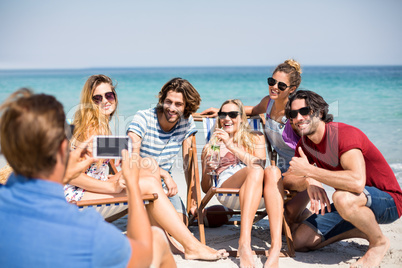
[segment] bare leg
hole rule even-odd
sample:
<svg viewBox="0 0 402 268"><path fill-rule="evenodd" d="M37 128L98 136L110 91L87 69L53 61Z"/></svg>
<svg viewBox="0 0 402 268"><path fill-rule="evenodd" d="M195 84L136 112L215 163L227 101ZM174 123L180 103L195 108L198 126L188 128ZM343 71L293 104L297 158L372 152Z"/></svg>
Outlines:
<svg viewBox="0 0 402 268"><path fill-rule="evenodd" d="M307 208L307 206L309 202L309 198L306 190L302 192L299 192L298 194L285 204L285 212L286 218L288 222L292 232L306 219L311 215L311 213Z"/></svg>
<svg viewBox="0 0 402 268"><path fill-rule="evenodd" d="M245 167L237 172L221 185L222 187L231 188L240 188L239 199L240 203L241 215L240 236L239 241L239 248L238 248L240 259L240 267L255 267L255 265L251 248L251 231L254 218L262 196L263 174L263 169L254 167Z"/></svg>
<svg viewBox="0 0 402 268"><path fill-rule="evenodd" d="M265 268L272 267L278 267L279 263L279 256L282 245L282 228L283 206L283 187L280 170L275 166L270 166L265 169L264 176L264 194L265 204L267 211L270 226L271 242L271 247L269 251L269 255L267 260L264 266Z"/></svg>
<svg viewBox="0 0 402 268"><path fill-rule="evenodd" d="M171 252L169 248L168 242L163 231L159 228L155 227L152 227L153 243L153 255L152 264L154 268L160 267L164 268L165 267L176 267L176 264Z"/></svg>
<svg viewBox="0 0 402 268"><path fill-rule="evenodd" d="M224 250L215 250L199 242L191 233L184 224L182 220L178 215L176 211L164 192L161 185L160 180L156 175L149 170L145 169L141 169L140 174L140 188L142 194L157 193L159 198L146 206L147 211L154 221L174 238L183 246L185 254L185 258L188 259L216 260L225 257L229 254Z"/></svg>
<svg viewBox="0 0 402 268"><path fill-rule="evenodd" d="M366 235L369 242L369 248L365 255L355 263L352 267L375 267L379 266L390 245L389 239L385 237L380 228L371 209L365 206L367 199L364 193L358 195L350 192L342 191L336 191L332 197L336 208L339 213L343 218L351 223L358 229Z"/></svg>
<svg viewBox="0 0 402 268"><path fill-rule="evenodd" d="M317 249L337 241L344 239L357 237L362 238L366 238L369 242L369 249L361 259L350 267L374 267L378 266L389 247L389 239L384 236L377 222L373 213L369 208L365 206L367 200L366 196L362 193L358 195L350 192L342 191L336 191L332 197L335 206L339 214L346 220L352 223L357 228L326 240L328 241L321 242L321 236L314 232L315 231L303 224L296 230L293 236L296 250L301 251L305 251Z"/></svg>

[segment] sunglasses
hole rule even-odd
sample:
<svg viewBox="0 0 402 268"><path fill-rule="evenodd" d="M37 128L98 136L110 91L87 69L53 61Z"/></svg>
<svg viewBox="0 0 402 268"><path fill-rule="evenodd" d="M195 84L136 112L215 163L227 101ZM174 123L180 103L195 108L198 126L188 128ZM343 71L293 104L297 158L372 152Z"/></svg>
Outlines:
<svg viewBox="0 0 402 268"><path fill-rule="evenodd" d="M227 117L225 116L229 116L231 119L235 119L239 114L239 111L222 112L221 112L222 111L218 112L218 116L220 119L224 119Z"/></svg>
<svg viewBox="0 0 402 268"><path fill-rule="evenodd" d="M289 114L290 118L293 119L297 117L299 113L303 116L305 116L309 114L311 110L310 107L304 107L297 110L291 110Z"/></svg>
<svg viewBox="0 0 402 268"><path fill-rule="evenodd" d="M107 101L111 102L115 100L115 96L114 92L106 92L104 96L106 100L109 100ZM94 95L93 97L92 95L92 100L97 104L101 103L103 99L103 96L101 95Z"/></svg>
<svg viewBox="0 0 402 268"><path fill-rule="evenodd" d="M270 77L267 79L268 83L269 86L273 86L277 84L278 84L278 89L280 89L282 91L286 90L289 86L287 85L283 82L279 82L273 78L271 77Z"/></svg>

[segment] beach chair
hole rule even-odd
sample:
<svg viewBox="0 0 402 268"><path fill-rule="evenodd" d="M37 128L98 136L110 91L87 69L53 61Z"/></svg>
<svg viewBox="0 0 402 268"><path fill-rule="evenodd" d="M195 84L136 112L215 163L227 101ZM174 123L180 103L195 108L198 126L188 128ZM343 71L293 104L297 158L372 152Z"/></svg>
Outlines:
<svg viewBox="0 0 402 268"><path fill-rule="evenodd" d="M200 231L200 241L205 244L204 209L213 196L217 196L218 201L224 200L222 203L227 204L231 202L234 204L239 203L238 198L240 189L234 188L221 188L211 187L201 200L201 191L197 157L195 136L194 138L190 150L192 164L192 178L193 182L191 182L192 188L188 188L188 197L192 195L196 196L197 210L197 217L190 215L189 224L197 223ZM289 226L284 215L283 218L283 233L285 234L287 245L287 251L281 251L281 257L291 257L295 256L293 240ZM211 132L215 123L216 118L207 118L203 117L198 114L193 114L194 120L199 122L203 122L205 140L208 142L212 134ZM262 131L265 124L264 117L260 116L249 118L249 123L252 129ZM273 151L268 141L267 148L272 165L276 163L276 152ZM257 211L254 221L254 223L264 218L267 214L265 208ZM293 198L296 194L296 192L285 191L284 196L284 201L285 203ZM256 250L253 254L264 255L268 255L268 250ZM238 255L238 251L229 251L229 255L234 257ZM233 212L223 211L224 212L215 211L211 213L233 214ZM241 224L241 221L230 221L230 224ZM240 211L235 211L234 214L240 214ZM195 194L191 192L195 190ZM236 208L236 204L232 207Z"/></svg>
<svg viewBox="0 0 402 268"><path fill-rule="evenodd" d="M75 202L70 202L77 205L80 210L90 208L94 208L97 212L101 214L104 219L108 222L112 222L128 214L128 196L122 197L108 198L100 199L86 200ZM158 198L158 194L154 193L153 194L143 195L142 198L145 206ZM113 158L109 163L109 173L113 175L117 173L117 172Z"/></svg>

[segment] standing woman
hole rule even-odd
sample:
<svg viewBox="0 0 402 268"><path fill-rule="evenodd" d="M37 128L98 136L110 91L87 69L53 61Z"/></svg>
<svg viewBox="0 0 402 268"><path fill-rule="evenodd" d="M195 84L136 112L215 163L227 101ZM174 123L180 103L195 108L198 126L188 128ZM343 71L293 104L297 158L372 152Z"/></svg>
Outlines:
<svg viewBox="0 0 402 268"><path fill-rule="evenodd" d="M293 59L289 59L277 66L272 75L267 80L269 87L269 95L265 96L256 106L245 106L246 115L256 115L266 113L265 135L277 153L278 155L278 167L269 166L264 169L264 196L270 196L269 202L265 199L266 207L269 219L276 219L282 217L283 211L283 186L281 174L287 171L291 159L294 155L296 146L300 138L295 132L292 122L285 117L285 107L290 95L296 91L301 82L301 67L299 63ZM264 267L278 267L279 255L280 249L282 245L281 239L282 222L275 221L270 223L271 234L273 234L270 255ZM309 199L307 193L303 192L287 203L286 210L286 215L298 215L288 219L290 223L294 222L298 222L304 218L303 212L308 203ZM209 116L217 116L217 108L210 108L200 113Z"/></svg>
<svg viewBox="0 0 402 268"><path fill-rule="evenodd" d="M89 77L82 90L79 108L74 115L73 123L75 127L72 142L72 149L77 148L83 142L95 135L111 135L109 123L115 112L118 104L117 95L112 80L107 76L99 74ZM123 196L127 193L121 191L125 188L125 184L120 172L113 176L109 177L107 173L109 160L100 160L93 164L83 173L64 187L66 200L69 201L76 201L90 199L95 199L120 196Z"/></svg>

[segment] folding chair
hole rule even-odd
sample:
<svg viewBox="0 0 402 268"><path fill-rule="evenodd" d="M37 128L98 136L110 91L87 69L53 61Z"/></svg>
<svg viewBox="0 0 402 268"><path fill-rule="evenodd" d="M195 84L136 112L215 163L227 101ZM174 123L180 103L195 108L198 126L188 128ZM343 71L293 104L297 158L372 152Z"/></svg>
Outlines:
<svg viewBox="0 0 402 268"><path fill-rule="evenodd" d="M108 198L100 199L86 200L75 202L70 202L77 205L80 210L88 208L93 208L101 214L104 219L108 222L112 222L128 214L128 196L122 197ZM158 194L154 193L153 194L143 195L142 198L145 206L158 198ZM117 172L114 162L113 158L109 163L109 173L115 175Z"/></svg>
<svg viewBox="0 0 402 268"><path fill-rule="evenodd" d="M188 199L192 195L191 191L194 190L196 194L197 212L198 216L191 215L189 220L190 224L194 223L197 221L200 233L200 241L205 244L204 213L205 215L204 209L213 196L218 195L218 200L222 198L233 198L233 197L237 198L241 189L229 188L221 188L211 187L202 200L201 197L201 191L197 156L195 136L192 141L191 148L189 148L189 153L192 157L189 161L191 176L191 188L189 184ZM291 232L288 224L286 221L285 216L283 216L283 231L285 235L287 243L287 251L281 251L281 257L293 257L295 254ZM193 114L194 120L199 122L203 122L206 140L206 143L211 136L211 131L214 125L214 119L207 118L203 117L198 114ZM249 123L254 130L263 130L264 122L263 117L257 116L249 119ZM272 164L276 164L276 152L272 151L270 144L267 144L267 148ZM265 209L261 211L257 211L254 223L264 218L267 214ZM294 192L285 191L284 196L284 201L285 203L293 198L297 194ZM260 250L258 251L254 251L255 254L268 256L268 251L264 250ZM230 256L237 256L239 252L235 251L229 251ZM241 224L240 221L232 221L229 223L237 224ZM220 213L228 214L228 212L212 212L217 214ZM240 211L237 211L236 214L240 214ZM234 214L231 211L230 214Z"/></svg>

